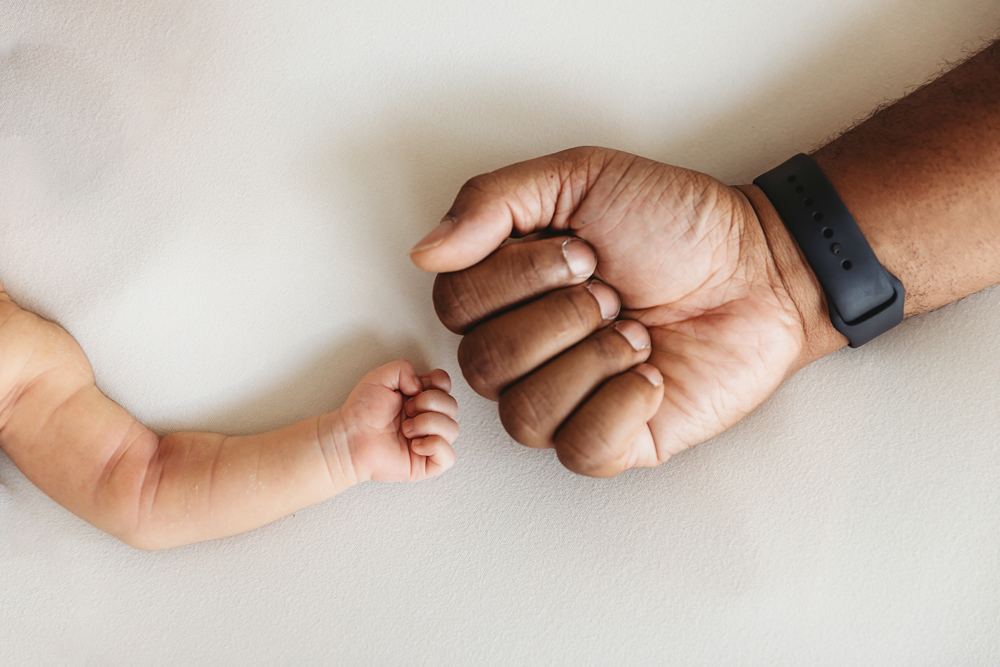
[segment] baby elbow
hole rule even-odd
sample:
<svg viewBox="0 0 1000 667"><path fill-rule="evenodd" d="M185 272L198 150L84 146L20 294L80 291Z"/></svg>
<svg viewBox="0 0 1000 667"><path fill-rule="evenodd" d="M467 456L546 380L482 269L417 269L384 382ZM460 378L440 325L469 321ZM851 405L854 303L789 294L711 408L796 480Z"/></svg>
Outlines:
<svg viewBox="0 0 1000 667"><path fill-rule="evenodd" d="M151 517L145 520L138 516L136 506L138 502L134 499L122 497L117 501L107 502L99 516L92 517L95 526L132 548L144 551L156 551L168 549L185 543L175 530L171 530L161 522Z"/></svg>
<svg viewBox="0 0 1000 667"><path fill-rule="evenodd" d="M140 528L136 528L128 531L118 531L110 533L121 542L134 549L144 551L160 551L170 549L185 544L185 542L172 538L168 535L164 535L153 531Z"/></svg>
<svg viewBox="0 0 1000 667"><path fill-rule="evenodd" d="M154 542L147 536L140 533L128 533L126 534L115 534L114 536L124 544L137 550L146 551L155 551L160 550Z"/></svg>

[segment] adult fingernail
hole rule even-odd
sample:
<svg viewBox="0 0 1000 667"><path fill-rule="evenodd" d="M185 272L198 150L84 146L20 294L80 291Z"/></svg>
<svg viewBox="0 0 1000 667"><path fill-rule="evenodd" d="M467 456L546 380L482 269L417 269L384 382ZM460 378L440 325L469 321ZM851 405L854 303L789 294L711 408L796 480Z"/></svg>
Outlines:
<svg viewBox="0 0 1000 667"><path fill-rule="evenodd" d="M649 334L645 327L638 322L631 320L621 320L615 323L614 327L629 343L634 350L639 351L644 350L649 348L651 343Z"/></svg>
<svg viewBox="0 0 1000 667"><path fill-rule="evenodd" d="M613 320L618 315L620 308L620 301L615 291L602 282L594 280L587 285L587 288L597 301L600 307L601 316L605 320Z"/></svg>
<svg viewBox="0 0 1000 667"><path fill-rule="evenodd" d="M583 278L588 277L596 270L597 260L594 252L586 242L576 238L569 238L562 244L562 251L567 264L574 276Z"/></svg>
<svg viewBox="0 0 1000 667"><path fill-rule="evenodd" d="M410 253L418 252L430 249L441 244L454 229L456 222L455 218L450 216L445 216L441 221L438 226L424 237L410 250Z"/></svg>
<svg viewBox="0 0 1000 667"><path fill-rule="evenodd" d="M662 374L654 367L648 364L638 364L633 370L644 377L655 387L659 387L663 381Z"/></svg>

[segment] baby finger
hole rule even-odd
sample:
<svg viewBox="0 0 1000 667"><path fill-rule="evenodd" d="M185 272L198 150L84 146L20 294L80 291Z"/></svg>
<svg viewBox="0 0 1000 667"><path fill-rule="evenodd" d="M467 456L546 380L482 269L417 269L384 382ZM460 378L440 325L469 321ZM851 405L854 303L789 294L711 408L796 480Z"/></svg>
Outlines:
<svg viewBox="0 0 1000 667"><path fill-rule="evenodd" d="M421 393L414 397L407 400L406 405L406 411L409 416L413 416L425 412L438 412L446 415L454 419L457 415L458 411L458 405L455 398L441 390L433 389Z"/></svg>
<svg viewBox="0 0 1000 667"><path fill-rule="evenodd" d="M455 463L455 456L454 451L448 442L440 436L431 436L420 439L419 443L410 447L415 454L426 457L425 466L425 472L428 477L436 475L450 468Z"/></svg>
<svg viewBox="0 0 1000 667"><path fill-rule="evenodd" d="M437 412L425 412L403 422L402 427L403 434L409 439L430 436L441 436L449 443L454 442L458 434L458 426L455 420L444 414Z"/></svg>
<svg viewBox="0 0 1000 667"><path fill-rule="evenodd" d="M421 381L424 390L437 389L447 393L451 391L452 385L450 377L447 372L442 369L433 369L419 377Z"/></svg>

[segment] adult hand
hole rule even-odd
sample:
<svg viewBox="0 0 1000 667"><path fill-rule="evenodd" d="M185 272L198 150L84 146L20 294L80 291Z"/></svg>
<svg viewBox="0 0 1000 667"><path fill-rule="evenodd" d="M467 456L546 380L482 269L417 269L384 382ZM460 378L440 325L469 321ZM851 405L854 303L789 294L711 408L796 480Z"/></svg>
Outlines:
<svg viewBox="0 0 1000 667"><path fill-rule="evenodd" d="M701 173L602 148L578 148L517 164L474 178L464 185L443 222L411 251L412 260L423 270L439 273L434 286L434 305L444 326L464 336L459 348L459 365L474 391L498 402L502 424L516 441L535 448L554 447L566 468L590 476L613 476L628 468L660 465L673 454L722 432L753 410L790 374L813 359L809 314L803 315L797 294L804 294L815 312L818 288L786 238L778 265L754 208L742 192ZM798 286L791 286L780 265L785 258ZM545 233L518 243L507 243L508 237Z"/></svg>

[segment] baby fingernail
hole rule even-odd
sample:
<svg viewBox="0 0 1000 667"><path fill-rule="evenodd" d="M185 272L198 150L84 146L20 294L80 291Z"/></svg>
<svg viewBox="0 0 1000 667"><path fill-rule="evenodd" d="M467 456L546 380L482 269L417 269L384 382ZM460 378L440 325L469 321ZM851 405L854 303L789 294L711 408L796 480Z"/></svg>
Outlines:
<svg viewBox="0 0 1000 667"><path fill-rule="evenodd" d="M416 398L411 398L406 401L404 408L407 414L414 415L416 411Z"/></svg>
<svg viewBox="0 0 1000 667"><path fill-rule="evenodd" d="M562 251L567 264L574 276L582 278L590 276L596 268L597 263L597 259L594 252L586 242L576 238L569 238L562 244Z"/></svg>
<svg viewBox="0 0 1000 667"><path fill-rule="evenodd" d="M427 250L440 245L454 229L456 222L455 218L450 216L445 216L436 228L429 233L422 239L411 249L411 253Z"/></svg>
<svg viewBox="0 0 1000 667"><path fill-rule="evenodd" d="M613 320L618 315L620 308L620 301L615 291L602 282L594 280L587 285L587 288L597 301L600 307L601 316L605 320Z"/></svg>
<svg viewBox="0 0 1000 667"><path fill-rule="evenodd" d="M644 350L649 348L651 343L648 332L644 326L637 322L632 320L621 320L615 323L614 327L629 343L634 350L639 351Z"/></svg>
<svg viewBox="0 0 1000 667"><path fill-rule="evenodd" d="M403 422L402 429L405 435L409 436L414 430L414 425L411 419Z"/></svg>
<svg viewBox="0 0 1000 667"><path fill-rule="evenodd" d="M648 364L638 364L633 370L645 377L654 387L659 387L663 381L662 374L654 367Z"/></svg>

